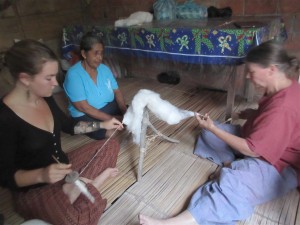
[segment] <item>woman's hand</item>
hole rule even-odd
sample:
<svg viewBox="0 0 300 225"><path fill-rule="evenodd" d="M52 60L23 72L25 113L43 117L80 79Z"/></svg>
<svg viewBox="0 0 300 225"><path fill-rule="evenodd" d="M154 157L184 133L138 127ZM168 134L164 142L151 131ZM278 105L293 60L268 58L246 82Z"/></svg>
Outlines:
<svg viewBox="0 0 300 225"><path fill-rule="evenodd" d="M41 177L42 183L54 183L63 179L68 174L72 172L71 165L72 164L54 163L56 164L52 164L47 167L44 168L42 172Z"/></svg>
<svg viewBox="0 0 300 225"><path fill-rule="evenodd" d="M101 128L103 128L107 130L116 129L118 128L118 130L122 130L124 128L122 123L118 120L116 118L112 118L112 119L102 122L101 123Z"/></svg>
<svg viewBox="0 0 300 225"><path fill-rule="evenodd" d="M213 120L212 121L207 113L203 116L197 113L195 113L195 116L198 121L199 124L201 128L203 128L209 130L213 129L214 125Z"/></svg>

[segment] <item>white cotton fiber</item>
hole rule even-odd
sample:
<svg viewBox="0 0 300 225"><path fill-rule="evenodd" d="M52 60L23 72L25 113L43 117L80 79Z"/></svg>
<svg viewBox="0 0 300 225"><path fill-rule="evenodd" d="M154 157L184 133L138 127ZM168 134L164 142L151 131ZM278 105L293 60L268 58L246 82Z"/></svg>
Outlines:
<svg viewBox="0 0 300 225"><path fill-rule="evenodd" d="M152 21L153 20L153 16L151 13L147 12L137 11L139 12L132 13L128 18L124 19L122 19L115 21L115 26L118 27L127 27L135 25L139 25L144 23L148 23Z"/></svg>
<svg viewBox="0 0 300 225"><path fill-rule="evenodd" d="M161 99L159 94L149 90L145 89L141 89L134 97L132 101L131 105L124 116L123 123L127 126L127 130L133 134L133 141L137 144L141 143L140 142L141 125L143 116L144 108L147 107L155 116L171 125L179 123L182 120L194 116L194 112L190 111L184 110L179 109L173 105L169 102Z"/></svg>
<svg viewBox="0 0 300 225"><path fill-rule="evenodd" d="M19 225L52 225L48 223L38 219L31 219L33 220L26 221Z"/></svg>

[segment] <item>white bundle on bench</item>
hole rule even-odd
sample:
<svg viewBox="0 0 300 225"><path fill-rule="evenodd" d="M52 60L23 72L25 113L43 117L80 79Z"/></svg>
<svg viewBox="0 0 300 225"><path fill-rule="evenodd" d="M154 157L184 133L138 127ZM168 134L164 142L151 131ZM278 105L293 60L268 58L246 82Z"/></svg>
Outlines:
<svg viewBox="0 0 300 225"><path fill-rule="evenodd" d="M151 13L147 12L137 11L139 12L132 13L128 18L124 19L122 19L115 21L115 26L118 27L127 27L135 25L140 25L140 24L152 22L153 18L153 16Z"/></svg>

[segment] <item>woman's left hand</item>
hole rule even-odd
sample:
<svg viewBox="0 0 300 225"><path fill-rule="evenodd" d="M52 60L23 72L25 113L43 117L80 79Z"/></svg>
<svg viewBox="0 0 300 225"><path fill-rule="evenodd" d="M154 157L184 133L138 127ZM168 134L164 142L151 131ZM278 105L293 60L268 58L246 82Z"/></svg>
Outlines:
<svg viewBox="0 0 300 225"><path fill-rule="evenodd" d="M195 113L195 116L200 126L200 127L205 129L210 130L214 127L214 124L213 119L212 121L207 113L203 116L199 115L201 114Z"/></svg>
<svg viewBox="0 0 300 225"><path fill-rule="evenodd" d="M122 130L124 128L122 123L118 120L116 118L112 118L112 119L102 122L101 123L101 128L103 128L107 130L116 129L118 128L118 130Z"/></svg>

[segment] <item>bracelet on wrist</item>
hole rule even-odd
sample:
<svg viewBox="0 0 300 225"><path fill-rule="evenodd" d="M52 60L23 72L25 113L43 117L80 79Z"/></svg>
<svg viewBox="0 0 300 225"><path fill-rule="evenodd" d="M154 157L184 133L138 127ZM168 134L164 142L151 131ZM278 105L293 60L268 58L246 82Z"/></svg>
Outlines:
<svg viewBox="0 0 300 225"><path fill-rule="evenodd" d="M94 121L93 123L92 121L92 125L93 129L101 129L101 122L98 122Z"/></svg>

